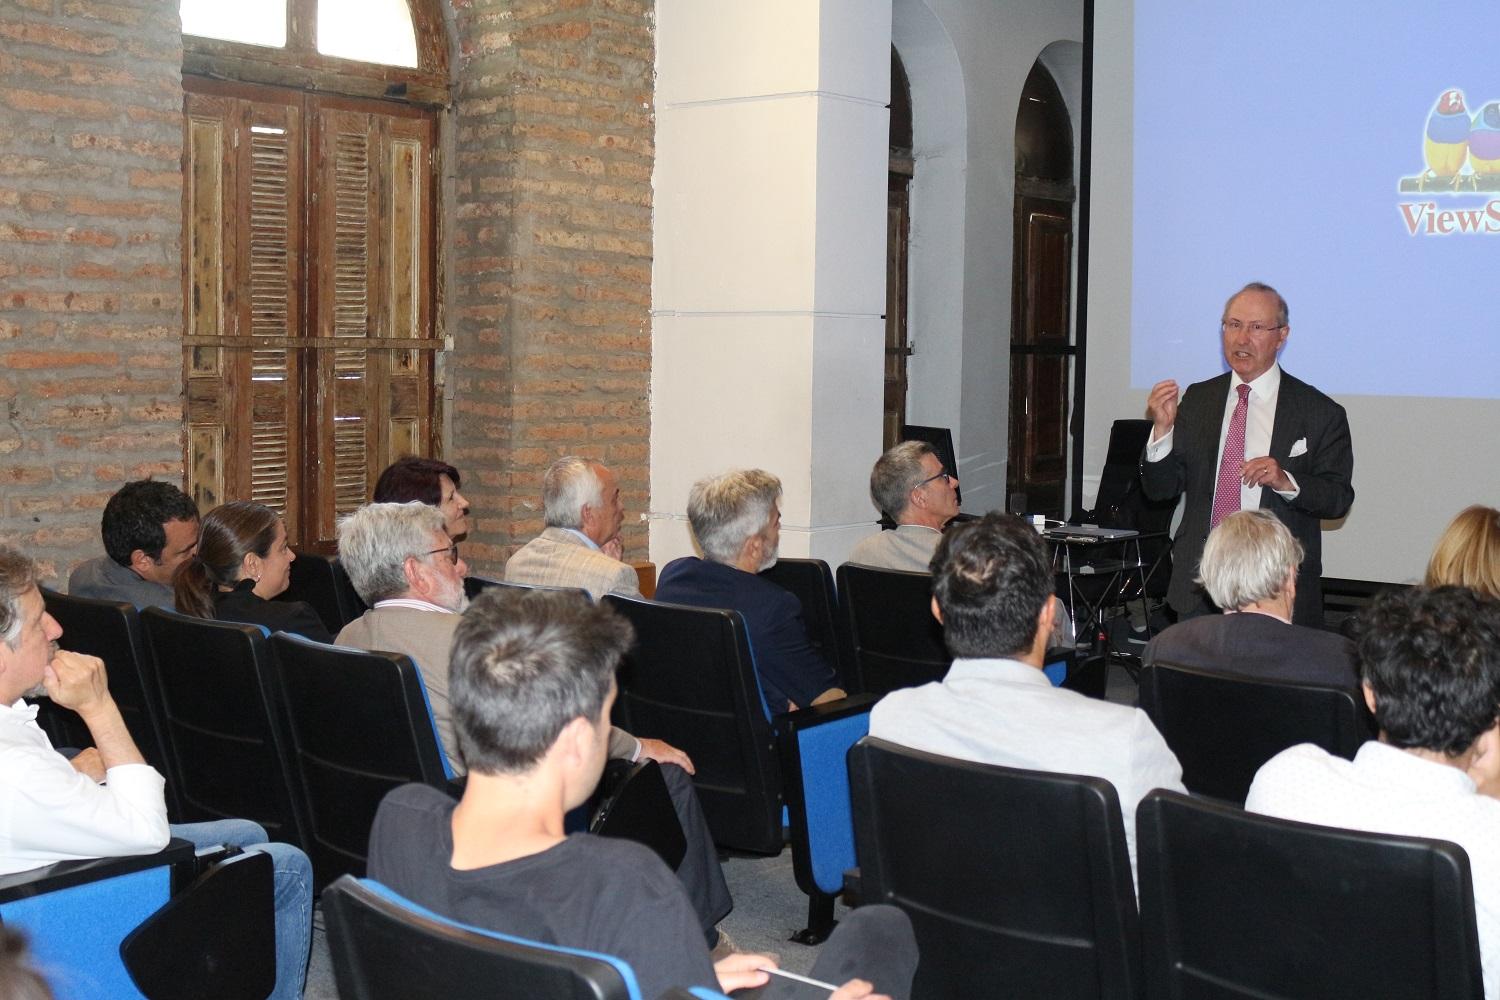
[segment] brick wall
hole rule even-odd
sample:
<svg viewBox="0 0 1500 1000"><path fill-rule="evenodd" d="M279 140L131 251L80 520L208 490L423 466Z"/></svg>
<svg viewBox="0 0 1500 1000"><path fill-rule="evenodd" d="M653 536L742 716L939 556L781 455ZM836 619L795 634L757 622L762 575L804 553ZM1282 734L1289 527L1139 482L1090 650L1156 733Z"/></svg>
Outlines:
<svg viewBox="0 0 1500 1000"><path fill-rule="evenodd" d="M453 398L447 458L465 472L464 490L477 511L479 528L464 552L479 572L498 572L507 554L540 530L540 474L555 456L572 452L600 457L619 472L627 506L627 558L645 558L645 528L635 517L648 507L653 14L651 0L455 0L450 13L457 43L450 171L454 196L443 209L449 277L443 314L456 347L447 369ZM175 0L0 0L0 406L0 536L40 558L50 583L99 550L98 512L120 482L145 475L181 479L181 45Z"/></svg>
<svg viewBox="0 0 1500 1000"><path fill-rule="evenodd" d="M455 0L454 21L457 43L453 163L455 197L450 207L450 276L445 316L456 346L448 368L454 394L448 460L465 473L464 490L480 518L465 557L480 571L498 572L509 553L540 530L540 476L553 458L572 452L598 457L619 473L626 504L626 559L645 559L645 528L637 516L648 508L653 41L651 0Z"/></svg>
<svg viewBox="0 0 1500 1000"><path fill-rule="evenodd" d="M56 583L74 563L102 552L98 531L99 511L121 481L146 476L181 478L181 47L176 3L162 0L0 0L0 408L0 537L39 558L48 581Z"/></svg>

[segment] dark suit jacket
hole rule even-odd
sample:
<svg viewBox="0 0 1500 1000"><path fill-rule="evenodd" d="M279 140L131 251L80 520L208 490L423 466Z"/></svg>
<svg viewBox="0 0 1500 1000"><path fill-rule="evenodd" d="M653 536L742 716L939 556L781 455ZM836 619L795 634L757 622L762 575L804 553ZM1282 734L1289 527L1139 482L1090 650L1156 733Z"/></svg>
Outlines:
<svg viewBox="0 0 1500 1000"><path fill-rule="evenodd" d="M215 594L215 615L217 620L262 625L272 632L284 631L325 643L332 643L333 639L322 620L307 602L268 601L253 593L254 581L247 578L239 582L232 592Z"/></svg>
<svg viewBox="0 0 1500 1000"><path fill-rule="evenodd" d="M1171 626L1150 641L1144 655L1145 663L1161 661L1197 669L1243 675L1270 681L1312 684L1349 690L1362 703L1353 643L1337 633L1285 623L1258 612L1202 616Z"/></svg>
<svg viewBox="0 0 1500 1000"><path fill-rule="evenodd" d="M774 715L787 711L789 700L805 708L821 693L838 685L834 671L809 642L799 598L777 584L736 568L690 556L670 562L661 572L654 597L658 601L709 608L724 608L739 611L744 618L754 663L768 707Z"/></svg>
<svg viewBox="0 0 1500 1000"><path fill-rule="evenodd" d="M1259 506L1274 513L1302 544L1306 555L1298 571L1295 622L1306 625L1321 625L1321 520L1344 517L1353 501L1351 437L1344 409L1329 397L1282 370L1269 453L1296 480L1301 492L1290 502L1264 486ZM1169 500L1186 491L1186 503L1173 548L1173 569L1167 600L1182 617L1212 610L1207 594L1194 581L1209 528L1217 470L1216 461L1231 373L1189 386L1183 395L1174 427L1172 452L1158 463L1141 462L1142 488L1150 499ZM1306 452L1296 457L1289 456L1293 444L1305 438Z"/></svg>

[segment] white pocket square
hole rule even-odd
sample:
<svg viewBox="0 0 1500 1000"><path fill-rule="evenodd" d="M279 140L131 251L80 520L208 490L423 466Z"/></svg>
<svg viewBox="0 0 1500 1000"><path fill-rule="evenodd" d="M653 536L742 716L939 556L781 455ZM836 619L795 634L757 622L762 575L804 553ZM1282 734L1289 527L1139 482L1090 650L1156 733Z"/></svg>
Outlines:
<svg viewBox="0 0 1500 1000"><path fill-rule="evenodd" d="M1300 438L1292 446L1288 454L1288 458L1295 458L1307 453L1307 443L1305 438Z"/></svg>

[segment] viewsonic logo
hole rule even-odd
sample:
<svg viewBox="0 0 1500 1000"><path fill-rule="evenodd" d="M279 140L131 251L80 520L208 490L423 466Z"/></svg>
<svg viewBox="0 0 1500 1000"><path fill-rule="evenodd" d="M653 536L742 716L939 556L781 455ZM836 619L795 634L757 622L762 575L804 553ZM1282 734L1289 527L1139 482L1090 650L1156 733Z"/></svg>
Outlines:
<svg viewBox="0 0 1500 1000"><path fill-rule="evenodd" d="M1415 176L1401 178L1397 188L1400 193L1420 192L1434 195L1461 196L1500 191L1500 101L1488 101L1471 118L1462 91L1455 88L1444 91L1436 101L1426 121L1423 142L1424 170ZM1400 202L1397 207L1409 236L1483 235L1500 233L1500 197L1479 205L1439 210L1437 201Z"/></svg>

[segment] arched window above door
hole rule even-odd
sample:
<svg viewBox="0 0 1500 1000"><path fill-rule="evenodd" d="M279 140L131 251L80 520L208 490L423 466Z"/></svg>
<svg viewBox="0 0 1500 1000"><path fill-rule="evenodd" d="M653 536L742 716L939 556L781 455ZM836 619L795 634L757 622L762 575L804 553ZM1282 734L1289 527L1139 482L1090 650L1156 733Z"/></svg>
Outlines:
<svg viewBox="0 0 1500 1000"><path fill-rule="evenodd" d="M437 0L180 0L186 73L228 77L242 81L385 98L435 106L446 105L448 95L446 35Z"/></svg>

